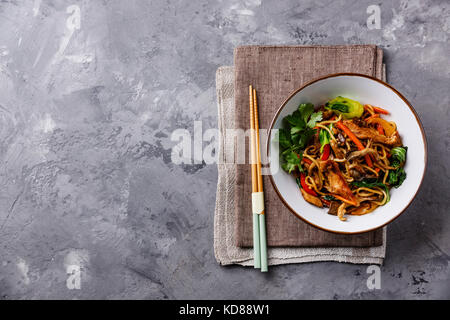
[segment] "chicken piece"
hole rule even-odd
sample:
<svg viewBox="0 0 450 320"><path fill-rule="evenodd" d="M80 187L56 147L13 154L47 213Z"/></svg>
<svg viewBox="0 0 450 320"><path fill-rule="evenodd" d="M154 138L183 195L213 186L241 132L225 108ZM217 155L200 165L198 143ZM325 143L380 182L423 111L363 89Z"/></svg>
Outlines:
<svg viewBox="0 0 450 320"><path fill-rule="evenodd" d="M336 194L341 196L349 201L359 205L359 200L352 192L341 172L337 163L331 160L321 161L319 164L322 171L328 180L328 186L327 188L330 193Z"/></svg>
<svg viewBox="0 0 450 320"><path fill-rule="evenodd" d="M372 141L384 144L395 147L402 145L401 138L396 130L391 136L387 137L385 135L381 135L376 129L368 127L364 127L358 126L358 124L350 120L346 120L342 122L348 129L354 133L357 138L362 139L372 139Z"/></svg>
<svg viewBox="0 0 450 320"><path fill-rule="evenodd" d="M346 199L347 199L353 202L357 202L356 198L350 189L344 178L333 170L329 171L329 172L327 177L329 182L329 191L332 193L340 195Z"/></svg>
<svg viewBox="0 0 450 320"><path fill-rule="evenodd" d="M318 207L322 208L323 206L323 205L319 198L312 195L308 193L302 188L300 188L303 198L308 202Z"/></svg>
<svg viewBox="0 0 450 320"><path fill-rule="evenodd" d="M336 141L335 140L331 140L330 143L330 145L336 158L341 159L345 158L345 155L339 148Z"/></svg>

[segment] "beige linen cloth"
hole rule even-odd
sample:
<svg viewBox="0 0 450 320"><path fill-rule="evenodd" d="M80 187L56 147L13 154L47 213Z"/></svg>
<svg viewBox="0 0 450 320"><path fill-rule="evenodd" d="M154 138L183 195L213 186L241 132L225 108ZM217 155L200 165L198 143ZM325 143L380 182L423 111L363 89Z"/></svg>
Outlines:
<svg viewBox="0 0 450 320"><path fill-rule="evenodd" d="M216 260L222 265L236 264L246 266L253 266L253 248L237 247L235 239L235 222L234 212L235 208L234 197L236 181L236 164L223 163L224 156L229 148L234 148L234 142L227 140L225 128L235 128L234 68L230 66L219 67L216 73L216 85L218 108L218 124L220 135L218 157L218 180L214 221L214 249ZM360 264L376 264L381 265L385 256L386 246L386 226L383 230L383 245L374 247L268 247L269 265L326 261L333 261ZM383 64L383 80L385 80L385 69Z"/></svg>

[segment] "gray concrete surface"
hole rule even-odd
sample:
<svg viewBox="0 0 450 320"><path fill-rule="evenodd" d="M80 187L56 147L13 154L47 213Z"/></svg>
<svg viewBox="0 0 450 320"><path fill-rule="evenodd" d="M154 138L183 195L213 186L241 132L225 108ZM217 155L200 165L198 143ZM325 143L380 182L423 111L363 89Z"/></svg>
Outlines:
<svg viewBox="0 0 450 320"><path fill-rule="evenodd" d="M413 299L450 298L449 256L450 252L449 151L450 1L324 1L169 1L18 1L0 1L0 299L78 299L253 298L320 299L374 298ZM320 263L274 267L268 275L240 267L220 267L213 256L213 215L217 174L216 166L203 164L176 165L171 162L171 133L178 128L193 130L194 121L202 121L203 129L216 128L215 71L220 65L232 65L234 46L246 44L351 44L374 43L384 48L388 72L388 81L408 97L423 121L429 144L429 165L423 187L410 208L389 227L387 255L381 276L381 290L368 290L366 266L334 263ZM381 29L369 30L366 24L368 6L373 4L381 7ZM78 287L76 275L81 275Z"/></svg>

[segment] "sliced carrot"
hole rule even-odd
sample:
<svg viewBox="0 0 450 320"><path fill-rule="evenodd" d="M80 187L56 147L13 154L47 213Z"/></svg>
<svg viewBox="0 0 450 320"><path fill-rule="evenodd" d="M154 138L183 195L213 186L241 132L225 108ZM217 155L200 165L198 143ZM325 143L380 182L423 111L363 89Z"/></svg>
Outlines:
<svg viewBox="0 0 450 320"><path fill-rule="evenodd" d="M310 165L311 163L312 165L312 161L310 159L303 157L301 161L306 163ZM298 154L297 155L297 156L300 160L300 155Z"/></svg>
<svg viewBox="0 0 450 320"><path fill-rule="evenodd" d="M379 173L381 169L378 167L374 169L376 170L375 171L378 173Z"/></svg>
<svg viewBox="0 0 450 320"><path fill-rule="evenodd" d="M357 203L353 201L340 196L335 194L332 195L337 199L349 204L355 206L357 206Z"/></svg>
<svg viewBox="0 0 450 320"><path fill-rule="evenodd" d="M378 113L387 115L390 114L389 111L386 110L382 108L378 107L372 106L373 110Z"/></svg>
<svg viewBox="0 0 450 320"><path fill-rule="evenodd" d="M364 147L360 140L354 135L352 131L345 126L341 121L340 121L336 123L337 127L343 131L356 145L360 151L361 150L365 148Z"/></svg>
<svg viewBox="0 0 450 320"><path fill-rule="evenodd" d="M365 148L359 139L340 121L336 123L337 127L343 131L355 144L359 150L361 150L365 149ZM373 164L371 159L368 154L366 156L365 154L365 159L369 167L373 167Z"/></svg>
<svg viewBox="0 0 450 320"><path fill-rule="evenodd" d="M369 167L373 167L373 162L371 156L367 154L366 156L365 154L365 159Z"/></svg>

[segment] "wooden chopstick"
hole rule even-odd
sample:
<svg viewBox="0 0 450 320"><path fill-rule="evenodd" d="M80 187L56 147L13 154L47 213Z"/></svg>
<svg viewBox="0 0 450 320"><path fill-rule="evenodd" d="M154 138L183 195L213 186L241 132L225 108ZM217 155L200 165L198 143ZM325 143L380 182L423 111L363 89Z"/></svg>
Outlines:
<svg viewBox="0 0 450 320"><path fill-rule="evenodd" d="M256 153L256 145L254 109L253 89L251 85L249 87L249 95L250 117L250 129L251 167L252 189L252 193L258 192L258 180L257 176ZM254 268L260 268L261 266L260 234L259 229L259 218L257 213L253 213L253 241L254 263Z"/></svg>
<svg viewBox="0 0 450 320"><path fill-rule="evenodd" d="M253 89L253 99L254 121L256 144L256 158L257 164L256 162L257 184L257 192L263 192L262 176L261 171L261 164L260 147L259 126L258 114L257 105L256 91L257 90Z"/></svg>
<svg viewBox="0 0 450 320"><path fill-rule="evenodd" d="M263 192L263 182L261 168L260 138L259 133L258 107L257 100L256 91L254 88L252 94L253 101L254 123L256 143L256 155L257 161L256 165L257 185L257 192ZM267 246L266 235L265 216L264 211L260 214L258 214L259 230L259 244L260 248L261 272L268 272Z"/></svg>
<svg viewBox="0 0 450 320"><path fill-rule="evenodd" d="M256 154L256 143L255 128L254 109L253 90L251 84L249 88L250 117L250 125L251 133L250 131L251 147L251 163L252 185L252 192L256 192L258 191L258 187L257 183L258 183L257 177Z"/></svg>

